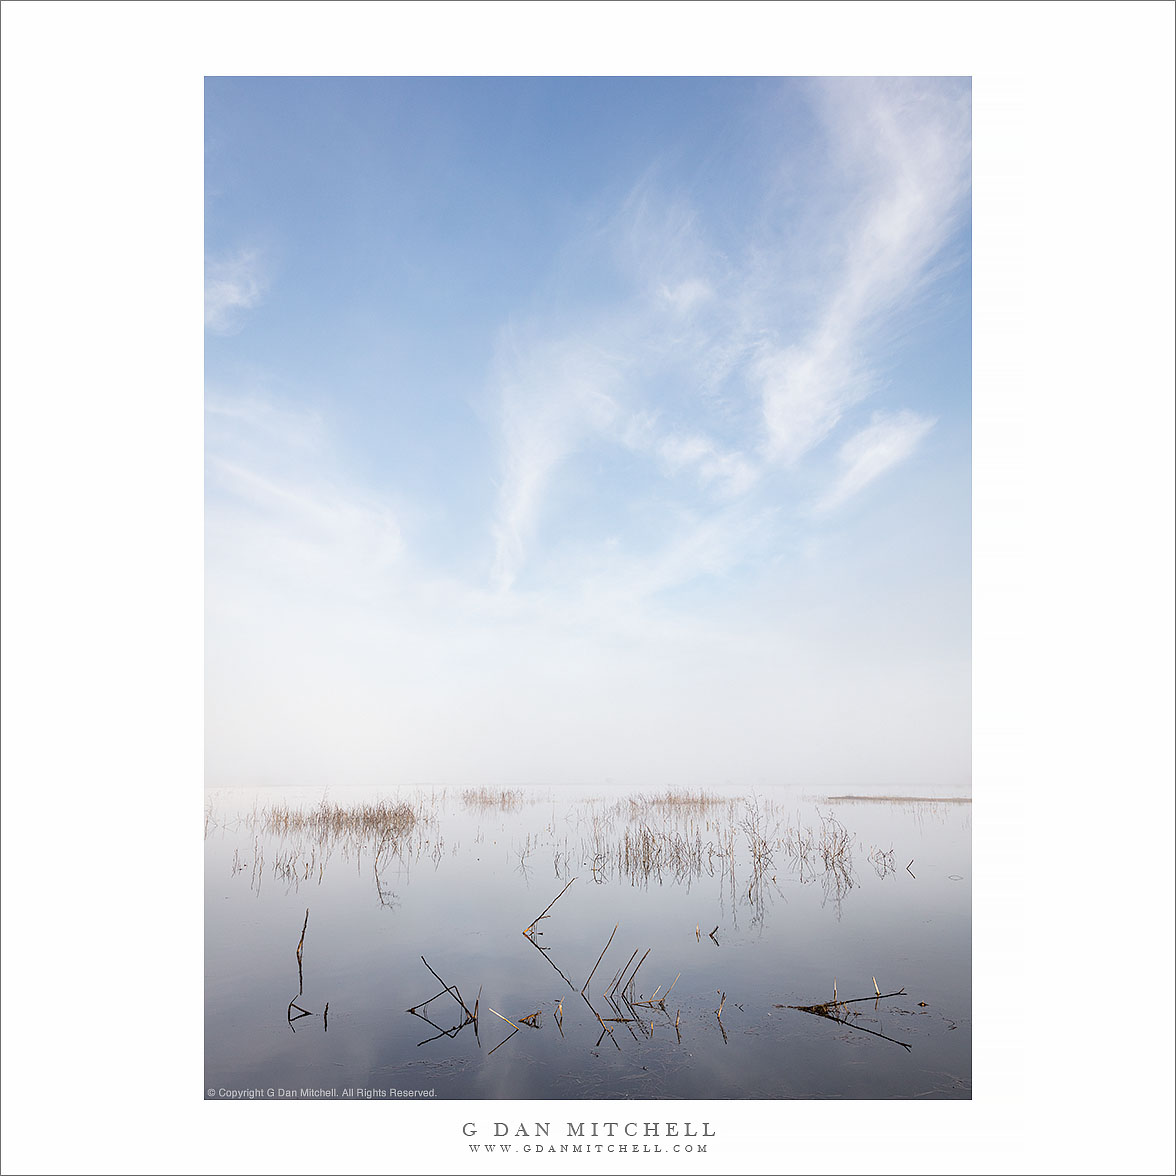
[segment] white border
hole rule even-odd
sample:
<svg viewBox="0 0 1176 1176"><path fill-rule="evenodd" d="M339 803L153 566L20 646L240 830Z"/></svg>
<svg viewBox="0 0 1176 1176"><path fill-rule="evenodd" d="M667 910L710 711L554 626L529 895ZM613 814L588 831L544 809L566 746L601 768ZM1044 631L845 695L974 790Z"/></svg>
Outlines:
<svg viewBox="0 0 1176 1176"><path fill-rule="evenodd" d="M190 833L201 803L201 81L205 73L973 74L976 142L975 584L976 1092L972 1104L656 1104L641 1117L710 1119L722 1134L709 1171L1079 1172L1172 1170L1172 637L1173 7L1163 4L61 4L10 1L3 6L3 902L5 1172L457 1171L464 1162L455 1137L466 1119L559 1119L558 1104L437 1104L343 1113L324 1103L241 1111L202 1102L202 861ZM647 1163L567 1170L669 1170Z"/></svg>

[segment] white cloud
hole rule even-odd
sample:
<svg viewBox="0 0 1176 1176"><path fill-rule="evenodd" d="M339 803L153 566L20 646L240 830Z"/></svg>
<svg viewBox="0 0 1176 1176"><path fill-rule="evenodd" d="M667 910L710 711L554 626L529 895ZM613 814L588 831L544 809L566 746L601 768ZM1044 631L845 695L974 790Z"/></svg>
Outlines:
<svg viewBox="0 0 1176 1176"><path fill-rule="evenodd" d="M500 426L503 454L497 513L493 527L495 554L492 579L501 591L511 588L524 562L527 547L539 524L545 491L557 466L572 453L584 435L603 432L615 422L618 410L613 396L620 380L616 359L598 347L572 339L523 346L508 338L499 362L501 406Z"/></svg>
<svg viewBox="0 0 1176 1176"><path fill-rule="evenodd" d="M766 452L769 458L789 465L798 461L819 444L836 427L845 411L865 396L868 390L866 379L854 370L849 352L849 340L827 330L822 337L802 346L778 350L765 350L751 366L752 379L759 385L767 434Z"/></svg>
<svg viewBox="0 0 1176 1176"><path fill-rule="evenodd" d="M909 411L894 413L874 413L870 425L847 440L841 447L838 458L840 473L835 483L818 505L819 509L828 510L841 505L880 476L909 458L934 425L934 420Z"/></svg>
<svg viewBox="0 0 1176 1176"><path fill-rule="evenodd" d="M243 249L233 254L219 258L205 258L205 327L218 334L232 334L240 329L245 312L257 306L264 295L267 283L262 268L260 255L257 250Z"/></svg>
<svg viewBox="0 0 1176 1176"><path fill-rule="evenodd" d="M816 449L844 428L849 411L876 392L875 369L887 328L933 279L942 249L966 208L970 153L968 88L940 80L854 79L810 87L829 149L818 174L792 178L810 200L803 238L777 236L774 209L748 227L736 249L720 250L707 239L704 219L682 194L660 191L653 166L602 228L561 255L560 289L592 288L604 272L609 287L627 281L628 291L605 308L545 309L506 338L493 383L501 446L493 579L500 591L512 588L544 539L558 534L563 551L580 540L593 550L599 536L558 530L552 508L576 454L615 447L634 461L623 468L631 506L665 515L659 535L675 534L686 516L700 528L741 499L751 516L757 490L775 469L805 485L793 507L813 498L813 477L827 476L807 461ZM879 448L841 466L815 495L829 505L843 501L904 455L901 443L917 444L925 433L900 414L870 434ZM652 556L648 536L628 549L635 571ZM705 574L706 561L670 561L684 575Z"/></svg>
<svg viewBox="0 0 1176 1176"><path fill-rule="evenodd" d="M320 449L326 444L324 423L319 413L307 410L296 410L280 406L260 391L226 395L211 389L205 396L206 426L210 451L230 447L239 451L243 446L261 444L270 455L279 450L290 453Z"/></svg>
<svg viewBox="0 0 1176 1176"><path fill-rule="evenodd" d="M967 127L952 101L925 100L922 83L848 83L850 98L823 97L835 171L796 179L801 197L815 200L802 240L776 233L768 216L727 235L722 253L687 200L646 178L604 230L567 244L548 288L586 296L576 305L550 304L504 330L486 388L499 477L485 504L483 542L454 573L430 564L419 515L350 475L320 417L280 408L263 394L208 398L208 603L210 778L520 781L617 778L699 784L769 770L812 782L899 777L907 756L878 757L898 731L926 747L926 729L966 731L966 644L928 671L911 651L934 598L910 560L870 557L894 532L840 545L817 540L822 516L909 459L933 428L932 419L890 406L846 439L871 394L888 320L928 283L966 195ZM265 292L258 255L245 253L209 264L208 327L231 332ZM878 567L904 578L902 591L879 587ZM887 624L872 623L865 606L885 600ZM943 674L960 673L963 688L947 699ZM906 631L889 623L907 609Z"/></svg>
<svg viewBox="0 0 1176 1176"><path fill-rule="evenodd" d="M659 290L660 297L678 314L688 314L714 297L714 291L708 282L699 278L690 278L677 283L673 286L662 285Z"/></svg>
<svg viewBox="0 0 1176 1176"><path fill-rule="evenodd" d="M758 479L760 471L757 465L739 452L721 450L712 439L698 434L672 433L661 438L656 447L659 458L670 473L692 472L703 486L714 486L722 498L736 498L746 493Z"/></svg>
<svg viewBox="0 0 1176 1176"><path fill-rule="evenodd" d="M206 405L207 562L211 604L225 603L244 570L259 583L272 585L275 598L296 584L311 593L326 591L337 600L375 598L385 591L403 556L404 540L392 505L351 482L333 456L317 414L282 409L256 395L237 398L213 396Z"/></svg>
<svg viewBox="0 0 1176 1176"><path fill-rule="evenodd" d="M708 399L730 370L733 332L723 326L733 312L724 307L717 284L722 276L699 237L696 216L681 203L659 203L650 181L642 180L603 232L567 254L589 275L605 256L629 281L628 296L608 306L575 314L572 328L562 326L555 311L504 331L491 387L499 428L501 477L493 527L495 550L492 579L500 591L512 589L535 548L563 466L591 446L610 447L646 462L645 477L675 479L683 475L721 504L746 493L756 481L758 461L735 446L721 444L700 430L699 411L715 407ZM575 269L573 287L584 276Z"/></svg>
<svg viewBox="0 0 1176 1176"><path fill-rule="evenodd" d="M817 322L804 340L787 348L769 347L763 351L752 370L762 397L767 456L787 464L796 462L828 436L848 408L868 395L871 383L863 358L872 333L884 317L911 300L929 276L934 259L961 218L970 175L970 131L966 88L955 93L915 79L860 80L823 87L821 105L835 154L853 194L842 230L845 244L836 279L825 293Z"/></svg>

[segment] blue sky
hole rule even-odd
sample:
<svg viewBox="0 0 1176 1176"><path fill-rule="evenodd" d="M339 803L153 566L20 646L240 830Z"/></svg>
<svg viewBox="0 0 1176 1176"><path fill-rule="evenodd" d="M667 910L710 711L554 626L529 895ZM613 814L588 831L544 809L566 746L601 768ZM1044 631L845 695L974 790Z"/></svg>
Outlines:
<svg viewBox="0 0 1176 1176"><path fill-rule="evenodd" d="M206 82L206 380L207 772L209 784L586 782L968 788L970 780L970 89L966 79L213 78Z"/></svg>

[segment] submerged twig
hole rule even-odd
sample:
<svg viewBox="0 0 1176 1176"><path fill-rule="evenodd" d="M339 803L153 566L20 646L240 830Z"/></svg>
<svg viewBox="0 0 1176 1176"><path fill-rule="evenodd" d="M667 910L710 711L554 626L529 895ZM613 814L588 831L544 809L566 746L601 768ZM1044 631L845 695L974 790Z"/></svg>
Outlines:
<svg viewBox="0 0 1176 1176"><path fill-rule="evenodd" d="M631 991L634 984L636 976L648 955L651 950L651 948L645 952L637 966L629 977L627 988L628 987Z"/></svg>
<svg viewBox="0 0 1176 1176"><path fill-rule="evenodd" d="M512 1032L512 1033L505 1038L490 1050L486 1057L488 1057L499 1048L513 1037L519 1031L517 1027Z"/></svg>
<svg viewBox="0 0 1176 1176"><path fill-rule="evenodd" d="M603 1028L604 1032L613 1037L614 1043L619 1048L619 1043L616 1042L613 1031L604 1021L583 990L580 995ZM603 1033L601 1039L603 1041Z"/></svg>
<svg viewBox="0 0 1176 1176"><path fill-rule="evenodd" d="M562 971L554 962L547 953L550 949L537 944L531 936L524 933L525 938L535 949L539 951L543 957L557 972L574 991L575 989L574 983Z"/></svg>
<svg viewBox="0 0 1176 1176"><path fill-rule="evenodd" d="M600 955L581 990L582 994L586 990L591 979L608 948L620 924L616 924L614 929Z"/></svg>
<svg viewBox="0 0 1176 1176"><path fill-rule="evenodd" d="M296 957L298 965L299 983L299 989L297 994L288 1005L287 1016L292 1032L296 1032L294 1022L312 1014L304 1009L295 1002L302 997L304 988L303 967L302 963L305 935L309 918L309 907L305 914L303 928L296 949ZM327 1011L329 1004L324 1009L324 1031L327 1025ZM291 1015L294 1009L298 1009L298 1016Z"/></svg>
<svg viewBox="0 0 1176 1176"><path fill-rule="evenodd" d="M567 890L576 879L573 877L557 895L531 923L528 927L524 929L524 934L528 934L532 931L534 927L542 918L547 917L547 913L555 903Z"/></svg>
<svg viewBox="0 0 1176 1176"><path fill-rule="evenodd" d="M456 985L448 985L440 975L428 964L426 959L422 954L421 958L426 967L435 977L440 982L445 986L445 990L450 992L471 1021L475 1020L474 1015L465 1004Z"/></svg>
<svg viewBox="0 0 1176 1176"><path fill-rule="evenodd" d="M307 908L304 920L304 925L302 931L296 950L296 957L299 963L301 973L301 966L304 942L305 934L308 923L309 915L309 908Z"/></svg>
<svg viewBox="0 0 1176 1176"><path fill-rule="evenodd" d="M909 1051L913 1048L910 1043L897 1040L878 1031L866 1028L851 1021L843 1011L848 1004L879 1000L906 994L904 988L894 992L885 994L878 992L872 997L853 998L807 1006L776 1005L777 1008L788 1008L833 1020L848 1027L874 1035L899 1045Z"/></svg>
<svg viewBox="0 0 1176 1176"><path fill-rule="evenodd" d="M868 1001L875 1001L906 994L905 987L891 993L883 994L879 992L873 997L850 998L842 1000L809 1006L789 1006L781 1005L776 1007L786 1007L808 1012L818 1012L838 1007L852 1003L858 1003Z"/></svg>
<svg viewBox="0 0 1176 1176"><path fill-rule="evenodd" d="M478 1034L478 1011L481 987L472 1012L465 1004L456 985L447 984L441 976L429 965L422 955L422 961L428 969L443 986L442 990L429 997L428 999L409 1008L406 1012L419 1018L439 1030L438 1036L454 1037L467 1025L472 1024L476 1038ZM419 1011L427 1007L432 1001L445 994L452 996L462 1010L464 1017L460 1024L447 1029L439 1025L423 1012ZM418 1043L418 1047L436 1039L434 1037Z"/></svg>
<svg viewBox="0 0 1176 1176"><path fill-rule="evenodd" d="M625 973L640 949L636 948L629 959L615 975L608 990L608 994L614 991L620 979Z"/></svg>

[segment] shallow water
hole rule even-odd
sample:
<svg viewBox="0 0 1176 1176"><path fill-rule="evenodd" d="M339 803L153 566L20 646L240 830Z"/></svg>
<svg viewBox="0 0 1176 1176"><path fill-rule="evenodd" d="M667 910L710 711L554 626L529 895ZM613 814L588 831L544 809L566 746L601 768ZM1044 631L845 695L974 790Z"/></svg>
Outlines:
<svg viewBox="0 0 1176 1176"><path fill-rule="evenodd" d="M206 824L206 1087L214 1095L316 1091L325 1097L362 1097L364 1091L432 1091L435 1098L969 1098L971 1094L971 811L969 803L830 799L784 790L721 794L705 805L630 803L620 793L531 789L491 806L451 788L384 794L410 803L419 817L411 830L377 855L376 837L266 831L263 811L276 802L311 812L323 793L209 794ZM835 983L840 1004L829 1018L793 1008L833 1001ZM328 801L344 807L372 797L333 789ZM573 878L530 937L522 933Z"/></svg>

